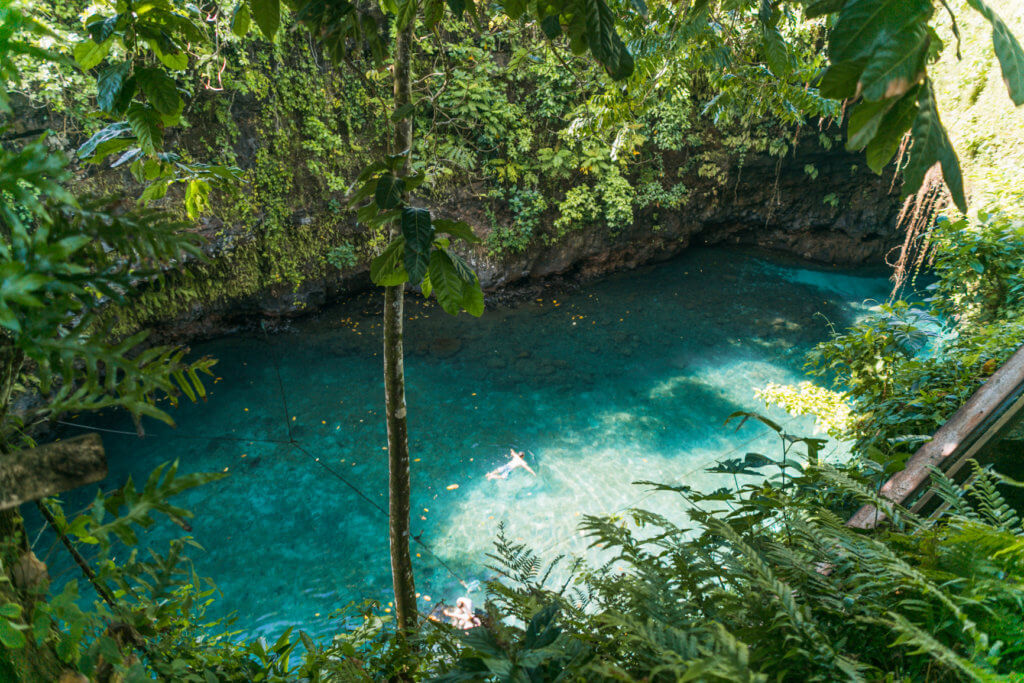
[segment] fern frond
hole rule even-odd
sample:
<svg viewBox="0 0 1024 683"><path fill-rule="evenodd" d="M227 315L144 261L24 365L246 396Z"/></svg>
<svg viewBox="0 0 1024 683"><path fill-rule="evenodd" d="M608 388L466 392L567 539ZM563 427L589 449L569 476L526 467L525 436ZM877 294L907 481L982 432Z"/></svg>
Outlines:
<svg viewBox="0 0 1024 683"><path fill-rule="evenodd" d="M994 526L1007 531L1021 528L1021 519L1014 509L1010 506L996 488L1000 480L988 470L980 466L975 460L971 460L972 474L964 488L964 492L971 497L980 516Z"/></svg>
<svg viewBox="0 0 1024 683"><path fill-rule="evenodd" d="M934 492L951 510L954 514L969 520L981 522L981 518L967 499L965 490L949 478L946 474L936 467L931 467L931 481Z"/></svg>
<svg viewBox="0 0 1024 683"><path fill-rule="evenodd" d="M957 653L898 613L889 612L886 619L872 620L876 623L884 624L899 634L892 645L910 647L910 654L926 655L929 659L978 683L992 683L1006 679L982 668Z"/></svg>
<svg viewBox="0 0 1024 683"><path fill-rule="evenodd" d="M823 463L818 469L823 478L835 487L839 493L848 495L863 504L870 504L887 516L897 526L905 525L912 529L920 528L923 524L922 519L904 507L880 495L836 468Z"/></svg>

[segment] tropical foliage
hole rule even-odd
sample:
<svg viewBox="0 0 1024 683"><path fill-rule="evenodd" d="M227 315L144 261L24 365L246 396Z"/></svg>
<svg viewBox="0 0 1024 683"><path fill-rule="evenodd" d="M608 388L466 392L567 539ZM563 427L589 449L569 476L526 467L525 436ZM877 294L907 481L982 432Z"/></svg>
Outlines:
<svg viewBox="0 0 1024 683"><path fill-rule="evenodd" d="M787 154L799 126L847 116L846 145L878 173L895 159L906 196L932 189L937 167L959 212L966 212L967 192L930 75L942 53L945 3L926 0L706 1L684 3L516 0L493 6L455 0L348 2L249 0L231 8L161 0L140 4L118 0L83 18L83 5L55 3L42 20L0 0L0 114L22 104L11 83L69 81L42 96L81 128L60 144L77 148L79 178L45 137L17 131L0 145L0 452L30 447L41 423L69 412L120 406L136 418L170 419L156 399L201 398L212 359L187 360L184 348L149 345L145 333L118 336L118 320L184 262L201 273L204 252L189 220L234 205L233 188L245 176L254 195L281 199L296 183L291 161L260 149L246 176L236 161L240 135L190 147L190 118L205 107L230 132L233 106L210 96L226 85L258 102L290 102L293 129L276 130L274 139L300 138L308 172L341 215L343 198L370 236L360 245L396 319L390 360L388 416L405 418L401 370L401 292L409 282L450 312L482 313L481 285L464 254L481 239L458 216L457 186L483 179L488 197L515 215L515 229L496 225L482 250L514 250L602 222L613 232L632 224L637 206L678 210L689 195L688 176L724 183L723 158L751 153ZM781 437L781 456L750 453L710 468L732 477L734 486L703 495L680 483L641 483L687 500L691 524L639 509L617 518L587 517L583 529L614 558L603 567L547 567L526 547L499 537L487 620L464 634L440 624L403 623L400 639L372 604L351 613L330 643L288 630L274 643L241 643L203 616L214 590L188 566L187 537L139 559L137 529L152 526L156 512L187 531L189 514L168 499L215 476L177 474L176 464L159 468L141 488L130 481L71 516L53 499L37 506L84 574L54 595L17 512L0 511L0 676L45 681L80 674L95 680L688 680L997 680L1024 668L1021 519L998 488L1021 485L979 466L964 486L934 475L944 511L927 519L877 498L875 486L1023 341L1024 235L1019 221L986 213L944 222L929 233L934 281L926 301L894 301L869 320L818 348L817 372L836 380L836 392L772 389L764 395L798 412L821 412L833 435L853 440L858 459L840 468L818 462L822 439L797 437L758 417ZM1012 103L1024 104L1024 52L1001 16L982 0L965 0L990 25L994 54ZM870 535L843 526L844 516L862 502L876 503L894 523ZM128 170L138 203L86 194L103 186L96 168ZM270 201L261 214L243 212L270 235L287 232L288 206ZM666 153L710 147L709 129L693 122L705 114L726 141L669 170ZM356 249L348 241L325 244L316 263L352 268ZM310 81L331 79L352 89L299 107ZM268 83L267 72L287 60L303 60L302 81ZM306 116L322 103L343 117ZM268 131L282 112L271 109L259 123Z"/></svg>
<svg viewBox="0 0 1024 683"><path fill-rule="evenodd" d="M898 524L882 533L866 534L844 526L844 513L860 502L879 502L873 488L853 470L816 463L814 457L792 458L785 470L780 459L758 466L779 468L765 483L704 495L681 484L655 486L683 497L692 505L691 522L681 526L650 510L634 510L615 518L588 517L584 524L593 542L613 556L603 568L574 569L572 581L552 580L540 557L502 537L496 545L495 568L510 580L492 583L491 622L460 637L463 647L457 667L435 680L652 680L758 681L777 680L1005 680L1024 666L1021 612L1024 584L1021 563L1021 520L997 490L1010 480L976 465L970 483L959 487L937 473L935 483L950 511L934 518L922 518L889 503L885 508Z"/></svg>
<svg viewBox="0 0 1024 683"><path fill-rule="evenodd" d="M755 3L699 3L688 10L654 4L610 6L634 65L632 75L616 85L584 55L572 55L562 37L549 40L528 6L516 22L499 12L469 5L460 22L448 11L437 19L443 38L428 31L436 4L417 25L412 110L418 139L411 173L425 175L418 194L444 217L462 218L467 199L482 201L485 215L471 221L495 257L556 241L577 230L620 232L638 217L657 226L676 212L724 201L748 158L765 153L781 159L793 150L798 132L824 127L819 138L827 148L840 141L842 104L814 87L829 62L821 46L834 19L806 19L824 7L782 3L770 13ZM242 297L284 282L297 288L305 278L324 277L327 252L342 241L352 242L365 265L386 245L382 226L355 228L353 214L340 210L362 167L389 154L388 124L394 98L382 60L389 29L385 17L359 14L367 49L332 52L293 27L298 18L316 27L311 13L279 12L274 43L263 41L252 27L252 8L225 6L203 15L169 4L178 19L168 20L162 62L145 37L161 14L129 20L115 11L84 18L87 4L63 0L41 12L83 56L92 42L106 57L88 70L31 68L19 92L54 116L70 147L92 139L82 150L101 170L102 183L171 207L206 212L217 266L195 264L172 277L173 287L149 293L131 316L164 317L209 297ZM185 105L178 118L160 119L166 149L147 166L138 154L129 122L115 110L96 116L90 93L99 93L99 74L110 72L103 89L121 88L139 108L150 105L137 81L113 78L131 62L131 68L162 70ZM906 26L907 36L920 36L921 22L929 17L927 73L938 72L943 115L960 94L947 74L960 46L939 4ZM990 27L982 33L972 7L957 6L958 26L976 40L963 48L969 60L991 48ZM1012 122L965 139L960 124L952 135L971 162L982 135L991 149L991 130L1012 131ZM1011 111L1001 79L983 93L992 110ZM113 32L98 45L87 28L94 23ZM239 168L245 183L220 196ZM864 27L885 36L905 27ZM999 74L999 60L993 52L989 70ZM340 69L321 68L337 56ZM876 104L880 112L893 104L891 99Z"/></svg>
<svg viewBox="0 0 1024 683"><path fill-rule="evenodd" d="M904 458L937 429L1024 341L1024 311L1021 294L1024 275L1024 236L1019 219L981 213L973 220L941 220L928 237L932 240L933 266L928 276L922 273L915 282L923 288L922 297L882 304L876 314L820 345L811 355L810 366L817 375L830 379L841 396L804 393L802 402L792 400L793 391L775 389L764 397L797 412L817 414L835 437L853 440L856 451L877 459Z"/></svg>

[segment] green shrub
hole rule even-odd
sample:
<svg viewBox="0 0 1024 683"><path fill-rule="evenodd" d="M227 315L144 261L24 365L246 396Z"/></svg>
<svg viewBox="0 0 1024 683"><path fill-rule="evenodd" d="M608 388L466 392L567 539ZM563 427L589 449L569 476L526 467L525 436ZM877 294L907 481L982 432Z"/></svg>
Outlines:
<svg viewBox="0 0 1024 683"><path fill-rule="evenodd" d="M875 492L856 471L818 464L814 455L821 441L795 439L780 432L784 444L804 443L804 459L795 462L791 446L786 460L747 455L741 475L774 466L778 472L760 484L702 495L683 485L653 485L655 489L676 492L690 504L692 525L677 526L656 512L636 509L617 516L587 517L583 525L593 543L613 556L602 568L572 567L570 580L557 579L533 552L500 536L493 559L503 580L491 582L486 625L459 636L464 649L452 671L434 680L726 681L1001 680L1024 669L1024 531L1020 518L995 489L1007 479L976 466L969 484L959 487L937 474L936 485L949 510L936 519L925 520L896 505L884 508L897 523L888 529L868 534L844 526L845 515L861 502L877 502ZM733 470L725 462L713 471Z"/></svg>
<svg viewBox="0 0 1024 683"><path fill-rule="evenodd" d="M343 270L355 267L359 261L355 247L351 242L345 241L329 250L326 257L328 262L333 266L339 270Z"/></svg>

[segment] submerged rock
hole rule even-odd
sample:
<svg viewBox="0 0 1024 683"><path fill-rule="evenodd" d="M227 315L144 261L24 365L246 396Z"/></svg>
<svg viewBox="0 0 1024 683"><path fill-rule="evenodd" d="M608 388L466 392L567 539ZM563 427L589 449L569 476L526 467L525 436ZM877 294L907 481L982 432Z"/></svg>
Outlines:
<svg viewBox="0 0 1024 683"><path fill-rule="evenodd" d="M459 338L449 337L437 337L431 343L429 349L430 354L435 358L442 359L452 357L460 351L462 347L462 342Z"/></svg>

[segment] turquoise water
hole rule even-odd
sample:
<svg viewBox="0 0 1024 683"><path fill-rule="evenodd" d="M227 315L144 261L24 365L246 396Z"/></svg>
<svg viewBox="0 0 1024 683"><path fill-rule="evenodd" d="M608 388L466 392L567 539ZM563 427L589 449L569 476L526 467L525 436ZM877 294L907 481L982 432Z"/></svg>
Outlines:
<svg viewBox="0 0 1024 683"><path fill-rule="evenodd" d="M614 513L638 503L681 521L684 514L673 494L651 494L630 482L643 479L685 483L708 490L731 484L731 477L702 471L716 460L755 449L773 453L773 438L750 423L738 431L723 427L723 419L735 410L765 410L752 393L767 382L799 382L804 353L827 334L827 323L847 324L890 291L883 272L824 270L735 251L695 250L672 262L610 277L571 294L552 290L514 308L490 308L481 319L451 318L415 294L407 297L406 370L413 486L413 532L424 545L415 545L417 586L423 611L468 592L476 601L497 525L546 555L589 552L576 527L583 514ZM192 534L205 550L192 553L199 574L213 578L223 593L215 614L237 613L246 635L271 635L296 622L312 633L325 633L331 611L363 597L389 601L390 581L386 527L386 462L377 295L369 294L272 335L236 336L194 346L194 352L220 358L207 402L173 409L177 430L150 423L146 439L106 432L111 488L131 475L140 480L159 463L178 458L183 471L226 471L231 476L181 496L177 503L196 511ZM529 451L536 477L518 469L505 481L487 481L483 475L503 463L510 447ZM78 422L108 429L133 431L126 417L109 415L77 417ZM182 529L167 523L149 532L147 542L159 548ZM812 433L811 420L792 420L773 409L794 433ZM57 569L62 561L56 553L49 561ZM70 502L87 503L84 491Z"/></svg>

